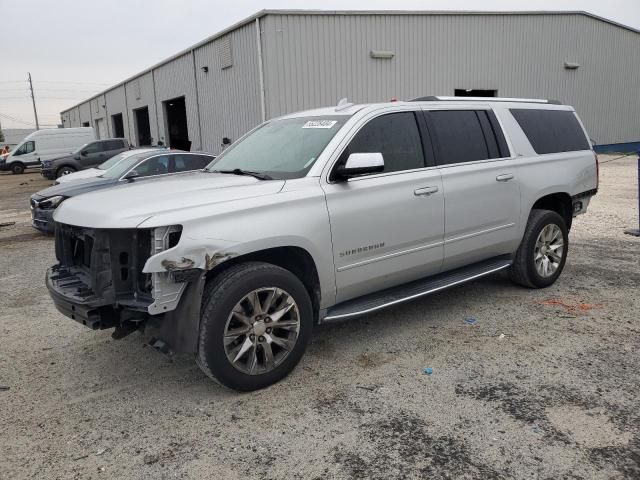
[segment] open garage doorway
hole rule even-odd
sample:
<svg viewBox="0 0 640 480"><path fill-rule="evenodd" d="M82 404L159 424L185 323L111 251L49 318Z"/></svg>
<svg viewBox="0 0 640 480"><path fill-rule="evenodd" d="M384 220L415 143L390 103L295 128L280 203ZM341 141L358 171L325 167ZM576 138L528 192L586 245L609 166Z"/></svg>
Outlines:
<svg viewBox="0 0 640 480"><path fill-rule="evenodd" d="M148 146L152 144L151 132L150 129L149 112L148 107L145 107L134 110L135 118L135 122L137 137L138 146Z"/></svg>
<svg viewBox="0 0 640 480"><path fill-rule="evenodd" d="M124 130L123 117L122 113L112 115L112 126L113 136L116 138L124 138Z"/></svg>
<svg viewBox="0 0 640 480"><path fill-rule="evenodd" d="M191 143L189 139L188 132L185 97L180 97L163 102L166 137L169 147L183 150L190 151Z"/></svg>

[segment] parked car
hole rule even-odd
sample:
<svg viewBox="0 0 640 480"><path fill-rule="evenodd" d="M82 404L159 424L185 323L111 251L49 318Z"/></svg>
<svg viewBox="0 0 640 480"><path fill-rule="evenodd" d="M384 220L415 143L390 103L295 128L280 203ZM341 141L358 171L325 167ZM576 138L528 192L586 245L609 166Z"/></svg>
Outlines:
<svg viewBox="0 0 640 480"><path fill-rule="evenodd" d="M30 134L11 152L0 159L0 171L10 171L15 174L22 174L27 167L40 167L41 163L57 157L70 154L82 145L95 139L95 130L90 127L80 127L78 128L63 128L38 130Z"/></svg>
<svg viewBox="0 0 640 480"><path fill-rule="evenodd" d="M122 152L116 155L94 168L89 168L65 175L56 178L54 184L66 183L80 179L94 178L99 176L119 162L130 156L145 152L158 152L159 149L164 150L164 147L150 147L146 148L134 148Z"/></svg>
<svg viewBox="0 0 640 480"><path fill-rule="evenodd" d="M151 149L138 150L116 162L99 176L56 185L37 192L31 196L30 203L33 227L46 233L53 233L54 229L53 214L56 208L65 200L85 193L131 182L136 182L162 176L202 169L215 159L213 155L205 153L196 153ZM104 205L95 210L96 215L101 210L110 206Z"/></svg>
<svg viewBox="0 0 640 480"><path fill-rule="evenodd" d="M112 157L122 152L129 150L129 145L127 140L122 138L116 138L112 139L103 139L84 144L70 154L42 162L41 176L51 180L79 171L100 165Z"/></svg>
<svg viewBox="0 0 640 480"><path fill-rule="evenodd" d="M420 101L367 105L340 103L337 107L292 114L262 124L227 149L204 171L126 185L68 200L55 212L57 264L47 271L46 283L58 311L93 329L115 328L113 338L119 338L141 329L151 345L163 351L191 353L205 374L236 390L257 390L280 380L292 370L301 357L315 325L363 315L506 269L514 283L535 289L553 285L565 265L572 217L584 213L597 188L597 158L574 108L545 101L477 98L453 99L426 97Z"/></svg>

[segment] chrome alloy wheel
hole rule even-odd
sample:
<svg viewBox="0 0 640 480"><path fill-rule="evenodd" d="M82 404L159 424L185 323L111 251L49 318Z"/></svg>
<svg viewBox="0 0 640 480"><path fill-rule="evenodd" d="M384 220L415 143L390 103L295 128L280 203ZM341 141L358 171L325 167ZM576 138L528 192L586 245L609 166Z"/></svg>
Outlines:
<svg viewBox="0 0 640 480"><path fill-rule="evenodd" d="M537 238L534 250L534 260L536 269L538 274L543 277L550 277L556 272L559 267L563 257L564 245L563 235L561 229L556 224L547 224L541 231Z"/></svg>
<svg viewBox="0 0 640 480"><path fill-rule="evenodd" d="M253 375L263 374L273 370L285 360L296 344L300 328L300 311L294 299L285 291L279 288L263 288L251 291L237 303L229 316L225 326L224 335L224 346L226 355L230 363L238 370L246 374Z"/></svg>

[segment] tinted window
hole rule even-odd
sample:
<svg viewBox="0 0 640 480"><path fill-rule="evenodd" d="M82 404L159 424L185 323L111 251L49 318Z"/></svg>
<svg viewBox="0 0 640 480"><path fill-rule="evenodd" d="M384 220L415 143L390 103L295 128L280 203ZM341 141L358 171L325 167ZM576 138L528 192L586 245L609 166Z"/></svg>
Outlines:
<svg viewBox="0 0 640 480"><path fill-rule="evenodd" d="M175 155L174 166L174 170L177 172L203 169L211 161L211 157L207 157L199 155Z"/></svg>
<svg viewBox="0 0 640 480"><path fill-rule="evenodd" d="M165 174L169 173L169 165L170 155L162 155L160 156L154 157L146 161L135 167L135 170L139 176L143 177L148 176Z"/></svg>
<svg viewBox="0 0 640 480"><path fill-rule="evenodd" d="M384 172L399 171L425 167L421 140L414 112L402 112L380 116L370 121L358 132L342 155L339 163L344 164L351 153L382 153L384 160Z"/></svg>
<svg viewBox="0 0 640 480"><path fill-rule="evenodd" d="M91 154L104 151L104 147L103 142L96 142L88 144L83 150L83 153L90 154Z"/></svg>
<svg viewBox="0 0 640 480"><path fill-rule="evenodd" d="M103 143L107 144L106 145L106 149L109 150L115 150L124 148L123 143L121 140L110 140Z"/></svg>
<svg viewBox="0 0 640 480"><path fill-rule="evenodd" d="M444 110L442 111L432 111L428 113L430 133L433 135L437 150L437 160L439 164L450 164L480 160L498 157L497 145L492 141L490 153L478 112L470 110Z"/></svg>
<svg viewBox="0 0 640 480"><path fill-rule="evenodd" d="M574 113L570 111L526 109L510 109L511 112L529 140L536 153L541 154L563 152L590 149L589 143Z"/></svg>

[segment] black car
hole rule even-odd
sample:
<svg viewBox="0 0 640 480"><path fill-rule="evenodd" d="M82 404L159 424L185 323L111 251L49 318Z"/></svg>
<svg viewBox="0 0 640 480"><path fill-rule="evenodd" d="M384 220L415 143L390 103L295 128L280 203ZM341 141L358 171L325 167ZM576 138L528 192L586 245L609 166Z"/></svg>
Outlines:
<svg viewBox="0 0 640 480"><path fill-rule="evenodd" d="M45 178L52 180L61 176L81 170L97 166L114 156L130 148L127 140L120 138L104 139L91 142L80 147L69 155L61 157L43 161L41 173Z"/></svg>
<svg viewBox="0 0 640 480"><path fill-rule="evenodd" d="M139 153L131 154L114 165L99 176L91 178L74 180L47 188L32 195L30 201L32 216L32 227L47 233L52 233L54 229L53 212L65 199L89 192L128 182L142 180L148 178L201 169L215 159L214 155L206 153L194 153L170 150L146 150Z"/></svg>

